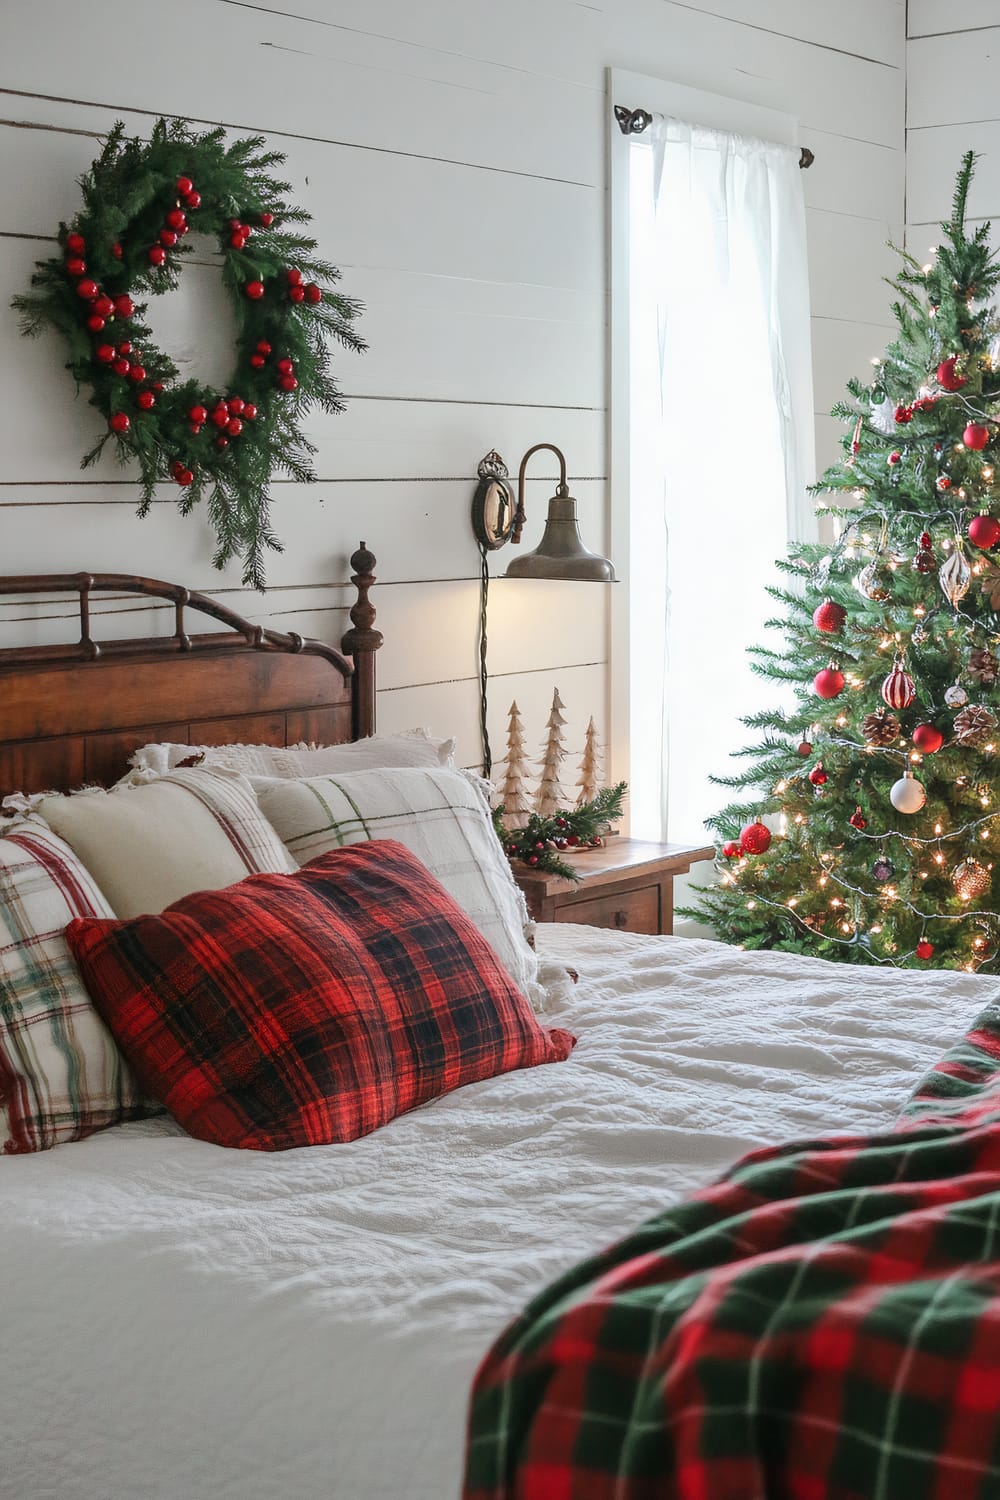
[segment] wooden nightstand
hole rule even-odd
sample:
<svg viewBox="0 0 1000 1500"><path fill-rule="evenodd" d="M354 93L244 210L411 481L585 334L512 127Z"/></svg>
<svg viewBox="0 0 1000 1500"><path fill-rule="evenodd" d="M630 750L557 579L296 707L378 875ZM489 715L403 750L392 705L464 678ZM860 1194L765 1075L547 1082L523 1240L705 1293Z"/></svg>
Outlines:
<svg viewBox="0 0 1000 1500"><path fill-rule="evenodd" d="M673 876L687 873L693 863L714 858L714 847L639 841L621 837L610 837L604 847L566 856L581 876L579 886L555 875L533 871L519 862L512 866L518 884L525 896L529 912L537 922L572 922L645 934L671 934L673 919Z"/></svg>

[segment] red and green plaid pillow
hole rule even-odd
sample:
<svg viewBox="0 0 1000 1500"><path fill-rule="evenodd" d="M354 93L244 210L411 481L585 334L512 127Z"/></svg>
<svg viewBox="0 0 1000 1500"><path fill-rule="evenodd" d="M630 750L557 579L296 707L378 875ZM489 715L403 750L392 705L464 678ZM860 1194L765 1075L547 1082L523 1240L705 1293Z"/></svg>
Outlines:
<svg viewBox="0 0 1000 1500"><path fill-rule="evenodd" d="M567 1058L575 1040L567 1031L544 1029L478 930L421 862L398 842L376 841L330 852L291 875L256 875L224 890L195 893L160 914L122 921L86 919L71 922L66 936L93 998L145 1088L197 1138L232 1147L269 1150L355 1139L435 1096L502 1072Z"/></svg>

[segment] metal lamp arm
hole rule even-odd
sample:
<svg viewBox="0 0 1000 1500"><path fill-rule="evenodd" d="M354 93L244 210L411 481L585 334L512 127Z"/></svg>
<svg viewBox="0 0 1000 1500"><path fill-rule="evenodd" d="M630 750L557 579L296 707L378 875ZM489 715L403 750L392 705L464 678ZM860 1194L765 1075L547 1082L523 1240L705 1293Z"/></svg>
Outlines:
<svg viewBox="0 0 1000 1500"><path fill-rule="evenodd" d="M520 544L523 526L526 520L524 501L526 468L529 460L536 452L543 450L550 451L558 457L560 468L560 478L556 493L560 497L568 496L568 489L565 456L559 448L549 443L542 442L533 446L526 451L519 466L518 477L517 502L510 539L515 544Z"/></svg>

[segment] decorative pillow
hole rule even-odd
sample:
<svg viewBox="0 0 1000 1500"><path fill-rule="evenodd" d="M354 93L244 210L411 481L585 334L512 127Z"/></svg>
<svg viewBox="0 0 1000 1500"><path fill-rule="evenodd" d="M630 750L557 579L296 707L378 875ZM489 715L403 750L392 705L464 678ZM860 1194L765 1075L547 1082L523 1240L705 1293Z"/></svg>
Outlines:
<svg viewBox="0 0 1000 1500"><path fill-rule="evenodd" d="M494 831L484 782L460 770L393 768L257 785L260 806L300 866L334 848L373 839L395 839L407 846L445 887L500 957L512 979L539 1010L544 1008L537 957L524 935L529 921L525 903Z"/></svg>
<svg viewBox="0 0 1000 1500"><path fill-rule="evenodd" d="M252 787L243 776L219 769L192 771L179 770L148 784L43 797L32 809L69 844L100 885L116 916L128 917L157 911L195 890L226 887L255 872L292 872L296 865L259 809Z"/></svg>
<svg viewBox="0 0 1000 1500"><path fill-rule="evenodd" d="M214 766L228 768L252 777L291 778L391 766L449 766L453 764L454 739L435 740L424 730L414 730L407 733L391 736L373 736L354 742L333 746L313 746L302 744L287 748L248 744L209 746L170 743L148 744L132 754L130 765L138 771L148 771L161 776L182 765Z"/></svg>
<svg viewBox="0 0 1000 1500"><path fill-rule="evenodd" d="M544 1030L472 923L415 857L398 842L379 841L325 855L294 875L253 877L222 893L205 891L186 898L162 914L121 922L82 918L71 923L66 934L93 997L145 1087L164 1104L191 1135L221 1145L262 1151L353 1140L440 1094L499 1073L567 1058L575 1040L567 1031Z"/></svg>
<svg viewBox="0 0 1000 1500"><path fill-rule="evenodd" d="M132 1076L105 1025L93 1007L67 945L63 931L73 918L112 918L114 913L95 882L67 845L42 824L20 823L0 837L0 1148L5 1154L37 1151L80 1138L109 1125L147 1113Z"/></svg>

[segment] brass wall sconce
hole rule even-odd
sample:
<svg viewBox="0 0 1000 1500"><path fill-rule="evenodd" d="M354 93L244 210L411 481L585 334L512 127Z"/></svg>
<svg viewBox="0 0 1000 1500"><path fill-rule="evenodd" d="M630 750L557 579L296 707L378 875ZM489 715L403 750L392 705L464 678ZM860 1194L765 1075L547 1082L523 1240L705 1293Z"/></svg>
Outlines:
<svg viewBox="0 0 1000 1500"><path fill-rule="evenodd" d="M489 776L492 763L487 724L487 609L489 580L489 554L511 543L519 545L526 519L524 502L526 471L530 458L541 449L554 453L559 461L560 475L555 495L550 498L543 535L537 547L512 559L503 577L556 581L561 580L607 583L617 582L612 561L589 550L582 541L577 518L577 501L569 494L565 458L561 450L549 443L539 443L528 449L519 465L516 501L511 488L507 467L494 449L478 465L479 482L472 501L472 523L481 553L481 594L479 640L480 684L480 718L484 774Z"/></svg>

